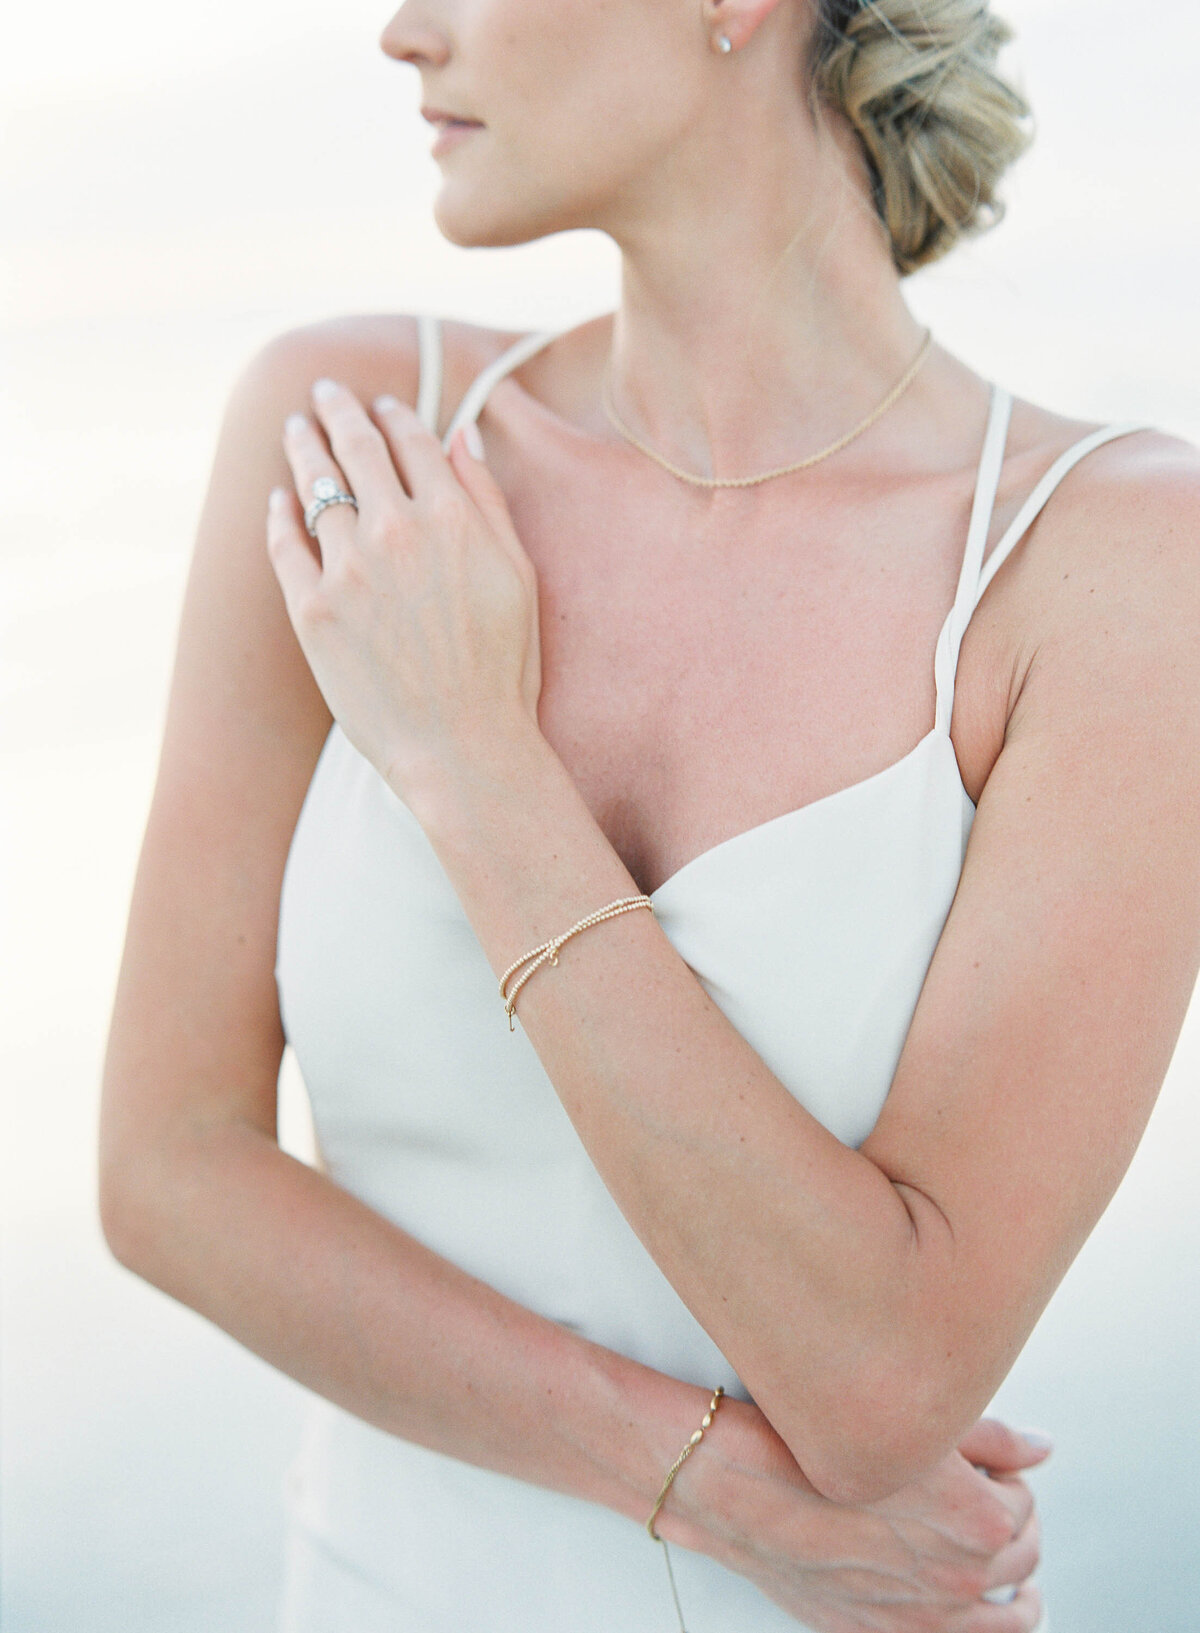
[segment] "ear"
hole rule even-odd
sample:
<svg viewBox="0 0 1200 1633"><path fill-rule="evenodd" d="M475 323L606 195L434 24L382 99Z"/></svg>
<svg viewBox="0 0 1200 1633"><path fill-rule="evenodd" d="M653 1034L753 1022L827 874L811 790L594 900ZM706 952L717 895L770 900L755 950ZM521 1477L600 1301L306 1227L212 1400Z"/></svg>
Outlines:
<svg viewBox="0 0 1200 1633"><path fill-rule="evenodd" d="M736 51L749 42L762 24L779 6L787 4L789 0L703 0L704 24L714 45L719 35L723 34L729 39L732 50Z"/></svg>

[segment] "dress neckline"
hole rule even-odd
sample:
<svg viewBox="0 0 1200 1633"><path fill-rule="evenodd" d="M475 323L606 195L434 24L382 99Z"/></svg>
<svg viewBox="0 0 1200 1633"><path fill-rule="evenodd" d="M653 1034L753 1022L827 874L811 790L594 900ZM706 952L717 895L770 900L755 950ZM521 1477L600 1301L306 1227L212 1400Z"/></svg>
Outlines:
<svg viewBox="0 0 1200 1633"><path fill-rule="evenodd" d="M829 793L739 831L715 843L682 864L647 895L653 902L672 888L682 875L745 842L751 842L789 826L800 824L802 820L862 793L897 775L926 752L929 745L941 736L946 738L954 755L955 777L962 796L974 811L975 805L965 787L950 736L935 723L909 751L879 770Z"/></svg>
<svg viewBox="0 0 1200 1633"><path fill-rule="evenodd" d="M921 739L901 757L868 776L728 836L690 858L647 894L653 902L670 890L681 877L699 865L785 825L798 825L806 816L861 793L898 774L924 752L928 744L943 735L950 743L960 795L975 808L965 787L950 733L958 650L977 597L980 568L993 513L1006 447L1013 402L1011 394L992 382L987 422L978 460L971 511L954 598L941 627L933 652L935 691L934 723ZM460 424L477 419L494 386L555 339L571 330L546 330L525 334L500 354L473 380L451 420L442 442L447 446ZM567 423L546 409L556 423Z"/></svg>

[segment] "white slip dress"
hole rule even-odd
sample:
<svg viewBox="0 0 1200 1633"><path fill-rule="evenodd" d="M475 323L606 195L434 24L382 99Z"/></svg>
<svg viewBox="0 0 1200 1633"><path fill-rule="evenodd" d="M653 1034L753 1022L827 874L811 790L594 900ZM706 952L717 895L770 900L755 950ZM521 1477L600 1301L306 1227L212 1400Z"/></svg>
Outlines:
<svg viewBox="0 0 1200 1633"><path fill-rule="evenodd" d="M597 1174L524 1031L509 1034L493 972L419 822L334 724L326 740L293 836L282 888L276 973L284 1027L310 1096L319 1151L332 1179L424 1244L509 1297L600 1344L703 1388L747 1392L634 1234ZM1111 426L1083 438L1048 470L980 571L1004 455L1012 398L994 387L958 587L935 646L935 722L909 754L865 780L724 840L684 865L652 893L657 922L718 1006L798 1100L846 1145L860 1145L881 1111L960 873L974 814L949 737L958 651L977 600L1070 469L1093 448L1138 426ZM668 1633L676 1624L661 1554L640 1526L606 1509L467 1464L388 1435L314 1395L302 1445L285 1481L288 1533L279 1633ZM796 1633L801 1626L740 1577L704 1556L676 1548L672 1557L690 1633ZM494 384L555 336L543 331L519 340L472 383L444 436L478 415ZM435 429L442 384L439 324L422 318L419 414Z"/></svg>

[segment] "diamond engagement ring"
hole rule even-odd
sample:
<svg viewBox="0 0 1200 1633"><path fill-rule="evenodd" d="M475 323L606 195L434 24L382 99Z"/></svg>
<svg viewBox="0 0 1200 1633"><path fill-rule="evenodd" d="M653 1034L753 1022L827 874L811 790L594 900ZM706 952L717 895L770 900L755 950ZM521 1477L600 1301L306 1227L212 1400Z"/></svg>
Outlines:
<svg viewBox="0 0 1200 1633"><path fill-rule="evenodd" d="M357 510L357 502L354 496L342 489L335 478L328 476L321 476L312 483L312 500L305 510L304 515L305 526L310 536L316 538L316 521L322 511L331 506L341 504L349 504Z"/></svg>

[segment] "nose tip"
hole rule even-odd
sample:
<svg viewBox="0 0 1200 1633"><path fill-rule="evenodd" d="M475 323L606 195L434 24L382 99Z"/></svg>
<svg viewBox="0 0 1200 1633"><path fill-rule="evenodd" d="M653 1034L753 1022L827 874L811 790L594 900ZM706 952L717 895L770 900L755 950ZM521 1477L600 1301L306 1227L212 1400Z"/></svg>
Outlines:
<svg viewBox="0 0 1200 1633"><path fill-rule="evenodd" d="M395 13L382 30L379 41L382 52L394 60L408 62L418 65L424 63L443 65L449 56L449 43L441 32L407 14L409 9L406 3Z"/></svg>

